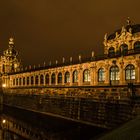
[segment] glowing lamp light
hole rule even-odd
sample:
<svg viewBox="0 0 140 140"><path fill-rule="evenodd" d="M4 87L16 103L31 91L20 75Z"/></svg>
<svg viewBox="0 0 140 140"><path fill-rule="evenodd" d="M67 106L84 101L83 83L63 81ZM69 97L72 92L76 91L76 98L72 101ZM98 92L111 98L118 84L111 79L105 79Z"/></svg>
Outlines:
<svg viewBox="0 0 140 140"><path fill-rule="evenodd" d="M6 84L2 84L2 87L5 88L6 86Z"/></svg>
<svg viewBox="0 0 140 140"><path fill-rule="evenodd" d="M6 122L5 118L4 120L3 118L2 123L5 124Z"/></svg>

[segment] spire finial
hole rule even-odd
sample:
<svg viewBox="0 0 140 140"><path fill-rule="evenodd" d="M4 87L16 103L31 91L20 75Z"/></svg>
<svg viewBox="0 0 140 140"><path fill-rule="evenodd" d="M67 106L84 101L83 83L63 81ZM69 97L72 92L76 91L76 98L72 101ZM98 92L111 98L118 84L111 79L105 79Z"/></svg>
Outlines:
<svg viewBox="0 0 140 140"><path fill-rule="evenodd" d="M15 38L11 37L9 39L9 45L14 45L14 39Z"/></svg>
<svg viewBox="0 0 140 140"><path fill-rule="evenodd" d="M127 17L127 21L126 19L127 23L127 25L130 25L131 24L130 17Z"/></svg>

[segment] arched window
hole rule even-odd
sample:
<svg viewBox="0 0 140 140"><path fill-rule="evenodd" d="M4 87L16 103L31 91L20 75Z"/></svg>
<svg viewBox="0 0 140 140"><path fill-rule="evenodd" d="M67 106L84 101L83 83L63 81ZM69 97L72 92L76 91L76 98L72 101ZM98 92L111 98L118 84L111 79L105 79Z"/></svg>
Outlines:
<svg viewBox="0 0 140 140"><path fill-rule="evenodd" d="M35 77L31 76L31 85L35 84L34 83L34 78Z"/></svg>
<svg viewBox="0 0 140 140"><path fill-rule="evenodd" d="M77 83L78 81L78 71L76 69L73 73L73 83Z"/></svg>
<svg viewBox="0 0 140 140"><path fill-rule="evenodd" d="M140 41L138 41L134 43L134 50L136 51L140 51Z"/></svg>
<svg viewBox="0 0 140 140"><path fill-rule="evenodd" d="M70 81L70 73L67 71L65 74L65 83L69 83Z"/></svg>
<svg viewBox="0 0 140 140"><path fill-rule="evenodd" d="M40 75L40 85L43 85L44 83L44 75Z"/></svg>
<svg viewBox="0 0 140 140"><path fill-rule="evenodd" d="M130 64L126 66L125 71L125 79L128 80L135 80L135 69L134 65Z"/></svg>
<svg viewBox="0 0 140 140"><path fill-rule="evenodd" d="M120 47L120 49L122 53L122 55L124 55L128 54L128 45L126 44L122 44Z"/></svg>
<svg viewBox="0 0 140 140"><path fill-rule="evenodd" d="M27 77L27 85L29 85L29 77Z"/></svg>
<svg viewBox="0 0 140 140"><path fill-rule="evenodd" d="M19 84L21 87L21 78L19 78Z"/></svg>
<svg viewBox="0 0 140 140"><path fill-rule="evenodd" d="M25 77L23 77L23 85L25 85Z"/></svg>
<svg viewBox="0 0 140 140"><path fill-rule="evenodd" d="M51 76L51 84L55 84L56 82L56 77L54 72Z"/></svg>
<svg viewBox="0 0 140 140"><path fill-rule="evenodd" d="M118 81L120 77L119 76L119 70L118 66L112 66L110 69L110 81Z"/></svg>
<svg viewBox="0 0 140 140"><path fill-rule="evenodd" d="M90 82L90 78L91 80L90 75L90 70L86 69L85 71L84 69L83 76L83 82Z"/></svg>
<svg viewBox="0 0 140 140"><path fill-rule="evenodd" d="M58 84L62 83L62 73L60 73L62 72L58 73Z"/></svg>
<svg viewBox="0 0 140 140"><path fill-rule="evenodd" d="M98 71L98 81L100 82L104 82L105 80L105 73L103 68L100 68Z"/></svg>
<svg viewBox="0 0 140 140"><path fill-rule="evenodd" d="M46 74L45 79L45 83L48 84L49 84L49 74Z"/></svg>
<svg viewBox="0 0 140 140"><path fill-rule="evenodd" d="M18 78L16 78L16 84L18 87Z"/></svg>
<svg viewBox="0 0 140 140"><path fill-rule="evenodd" d="M37 74L35 77L35 85L38 85L39 83L39 79Z"/></svg>
<svg viewBox="0 0 140 140"><path fill-rule="evenodd" d="M15 87L15 79L13 79L13 84Z"/></svg>
<svg viewBox="0 0 140 140"><path fill-rule="evenodd" d="M113 57L115 54L115 52L114 47L110 47L108 51L108 53L109 57Z"/></svg>

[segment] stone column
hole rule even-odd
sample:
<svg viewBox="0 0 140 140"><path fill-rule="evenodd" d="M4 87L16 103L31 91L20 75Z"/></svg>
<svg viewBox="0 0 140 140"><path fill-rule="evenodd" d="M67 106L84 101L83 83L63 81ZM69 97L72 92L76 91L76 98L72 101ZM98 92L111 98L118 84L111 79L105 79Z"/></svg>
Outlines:
<svg viewBox="0 0 140 140"><path fill-rule="evenodd" d="M105 67L105 83L107 86L110 82L110 74L109 76L110 72L109 70L109 66L108 63Z"/></svg>
<svg viewBox="0 0 140 140"><path fill-rule="evenodd" d="M137 83L140 83L140 62L138 60L137 64L137 68L136 68L135 69L136 73L135 71L135 74L137 75L135 75L137 79ZM137 69L137 71L136 70Z"/></svg>
<svg viewBox="0 0 140 140"><path fill-rule="evenodd" d="M74 85L73 84L73 77L72 68L70 71L70 86Z"/></svg>
<svg viewBox="0 0 140 140"><path fill-rule="evenodd" d="M78 71L78 86L81 86L83 83L83 73L82 68L79 68Z"/></svg>
<svg viewBox="0 0 140 140"><path fill-rule="evenodd" d="M124 62L122 62L120 63L121 67L120 65L120 72L119 70L120 76L120 83L118 84L122 85L125 84L125 73L124 66Z"/></svg>
<svg viewBox="0 0 140 140"><path fill-rule="evenodd" d="M92 87L95 83L95 71L94 67L90 67L90 85L92 85Z"/></svg>

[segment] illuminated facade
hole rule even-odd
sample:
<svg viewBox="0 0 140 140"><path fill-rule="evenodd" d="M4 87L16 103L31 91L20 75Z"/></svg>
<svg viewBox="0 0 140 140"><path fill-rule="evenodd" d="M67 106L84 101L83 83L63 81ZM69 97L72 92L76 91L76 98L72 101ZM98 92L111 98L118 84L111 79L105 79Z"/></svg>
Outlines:
<svg viewBox="0 0 140 140"><path fill-rule="evenodd" d="M122 85L126 85L131 82L135 84L140 84L140 24L131 25L129 20L128 25L110 35L105 34L104 41L103 40L104 48L104 55L101 57L97 57L93 55L91 59L86 62L81 61L81 56L79 59L79 63L74 64L74 63L67 65L46 66L38 68L31 68L27 70L23 71L17 72L3 76L3 83L5 83L7 87L12 87L10 88L19 87L32 87L36 86L45 87L78 86L99 86ZM19 67L19 63L18 64Z"/></svg>
<svg viewBox="0 0 140 140"><path fill-rule="evenodd" d="M18 53L15 49L14 42L13 38L10 38L9 41L9 45L8 49L3 52L3 56L1 56L0 65L0 73L2 74L6 74L12 72L18 72L20 70L21 66L20 61L18 59Z"/></svg>

